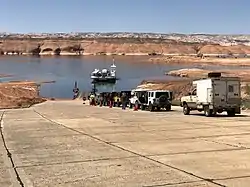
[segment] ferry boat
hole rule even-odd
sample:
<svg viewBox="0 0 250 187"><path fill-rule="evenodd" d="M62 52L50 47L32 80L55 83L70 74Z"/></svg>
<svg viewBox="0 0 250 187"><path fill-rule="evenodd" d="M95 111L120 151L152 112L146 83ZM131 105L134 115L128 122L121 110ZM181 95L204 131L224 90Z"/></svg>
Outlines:
<svg viewBox="0 0 250 187"><path fill-rule="evenodd" d="M117 79L116 76L116 66L114 62L114 58L113 60L113 64L110 67L110 69L105 69L105 68L101 70L99 69L95 69L91 74L91 76L90 76L94 83L95 82L107 82L111 83L109 82L115 83Z"/></svg>

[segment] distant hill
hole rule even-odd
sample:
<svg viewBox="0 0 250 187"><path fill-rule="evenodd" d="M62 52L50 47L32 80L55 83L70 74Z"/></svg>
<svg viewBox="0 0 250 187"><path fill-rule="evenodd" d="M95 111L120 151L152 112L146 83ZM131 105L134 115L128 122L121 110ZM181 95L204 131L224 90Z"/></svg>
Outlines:
<svg viewBox="0 0 250 187"><path fill-rule="evenodd" d="M239 45L237 44L246 45L250 45L250 35L244 35L240 34L234 35L209 34L198 33L192 34L170 33L171 34L153 33L148 33L118 32L102 33L88 32L84 33L76 32L74 33L31 33L27 34L9 33L0 33L0 38L28 38L51 39L80 39L107 38L126 38L159 39L164 40L168 39L185 42L191 42L191 43L195 42L204 43L202 42L214 43L222 45Z"/></svg>
<svg viewBox="0 0 250 187"><path fill-rule="evenodd" d="M120 32L108 33L92 33L44 33L38 34L34 33L28 34L0 33L0 55L7 54L58 55L167 55L171 54L178 55L198 55L203 54L208 55L212 54L217 56L221 54L231 55L236 54L250 54L250 35L232 35L198 34L182 34L176 33L168 34L146 33L124 33Z"/></svg>

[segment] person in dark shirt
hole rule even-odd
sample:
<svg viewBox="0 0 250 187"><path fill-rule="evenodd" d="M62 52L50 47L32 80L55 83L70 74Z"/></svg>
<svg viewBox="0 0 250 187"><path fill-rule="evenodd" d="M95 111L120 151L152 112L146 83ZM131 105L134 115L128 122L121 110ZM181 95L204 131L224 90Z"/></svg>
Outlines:
<svg viewBox="0 0 250 187"><path fill-rule="evenodd" d="M107 99L107 94L105 93L103 93L103 106L107 106L108 98Z"/></svg>
<svg viewBox="0 0 250 187"><path fill-rule="evenodd" d="M100 95L100 107L102 107L104 102L104 96L102 92Z"/></svg>
<svg viewBox="0 0 250 187"><path fill-rule="evenodd" d="M125 93L122 93L121 97L122 109L125 110L126 108L126 102L127 98Z"/></svg>
<svg viewBox="0 0 250 187"><path fill-rule="evenodd" d="M111 92L108 96L109 103L109 107L112 108L113 104L113 97Z"/></svg>

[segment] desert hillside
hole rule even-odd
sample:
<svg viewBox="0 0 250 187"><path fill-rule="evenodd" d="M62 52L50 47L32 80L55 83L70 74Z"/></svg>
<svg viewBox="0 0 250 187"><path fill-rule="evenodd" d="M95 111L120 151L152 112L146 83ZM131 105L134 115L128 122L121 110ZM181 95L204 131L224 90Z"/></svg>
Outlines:
<svg viewBox="0 0 250 187"><path fill-rule="evenodd" d="M99 55L109 54L124 55L152 55L161 54L165 55L170 54L182 55L213 54L217 55L218 54L250 54L250 46L243 45L227 46L222 46L218 44L194 43L177 41L168 39L164 40L156 39L123 38L106 38L84 39L46 39L22 38L24 39L19 38L15 39L11 38L12 39L0 39L0 54L31 54L36 55L40 54L55 55Z"/></svg>

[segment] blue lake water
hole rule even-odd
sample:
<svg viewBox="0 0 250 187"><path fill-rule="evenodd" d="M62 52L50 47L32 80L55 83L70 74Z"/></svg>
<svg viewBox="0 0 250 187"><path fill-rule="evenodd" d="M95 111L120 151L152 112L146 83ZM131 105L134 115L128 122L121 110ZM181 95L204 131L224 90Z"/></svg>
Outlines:
<svg viewBox="0 0 250 187"><path fill-rule="evenodd" d="M74 57L36 57L14 56L0 56L0 74L10 74L14 76L10 78L2 78L1 81L18 80L45 81L55 81L55 83L43 84L39 94L45 97L68 98L72 98L72 91L75 81L78 81L78 86L81 91L90 91L92 88L90 77L90 73L96 68L109 68L112 63L112 57L106 56L96 56ZM147 62L147 57L132 57L122 56L120 57L115 57L117 69L117 75L119 79L115 85L105 85L97 86L98 91L113 91L130 90L136 87L142 80L149 79L176 79L176 78L163 75L167 71L183 68L189 68L194 66L171 65L163 64L155 64Z"/></svg>

